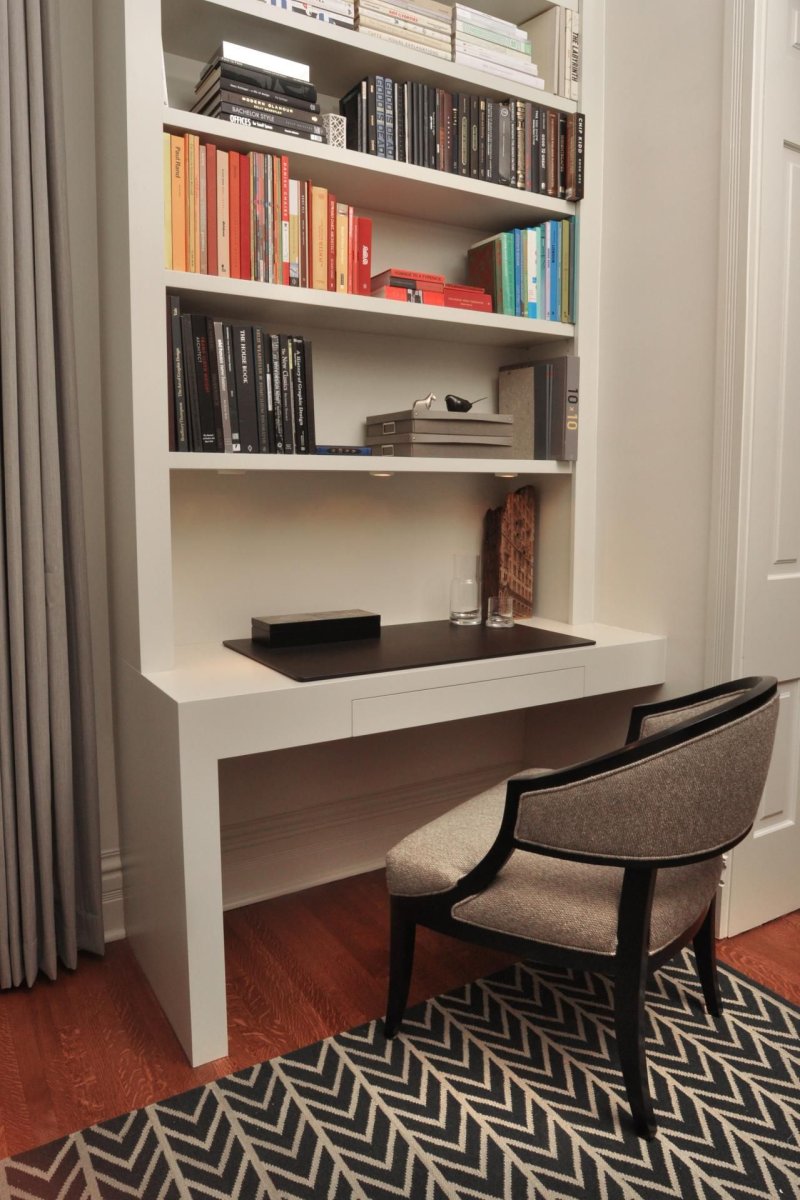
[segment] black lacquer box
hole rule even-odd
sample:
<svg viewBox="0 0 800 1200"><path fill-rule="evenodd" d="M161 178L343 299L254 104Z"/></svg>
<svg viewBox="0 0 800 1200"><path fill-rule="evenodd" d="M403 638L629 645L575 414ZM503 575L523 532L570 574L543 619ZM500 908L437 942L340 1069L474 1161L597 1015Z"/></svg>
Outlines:
<svg viewBox="0 0 800 1200"><path fill-rule="evenodd" d="M272 648L293 647L380 637L381 627L381 615L361 610L345 610L329 612L266 616L252 619L252 640Z"/></svg>

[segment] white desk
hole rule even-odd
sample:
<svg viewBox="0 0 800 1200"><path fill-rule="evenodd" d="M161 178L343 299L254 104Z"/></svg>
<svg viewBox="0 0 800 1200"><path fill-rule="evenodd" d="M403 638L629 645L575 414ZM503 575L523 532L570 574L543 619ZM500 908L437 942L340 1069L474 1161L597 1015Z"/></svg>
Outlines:
<svg viewBox="0 0 800 1200"><path fill-rule="evenodd" d="M221 759L512 710L657 684L665 680L666 639L600 625L568 626L536 619L530 623L594 639L597 645L312 683L295 682L219 645L185 647L173 670L143 675L127 667L118 694L122 775L135 794L124 797L123 848L126 926L132 947L194 1066L227 1054L227 1030L222 905L218 765Z"/></svg>

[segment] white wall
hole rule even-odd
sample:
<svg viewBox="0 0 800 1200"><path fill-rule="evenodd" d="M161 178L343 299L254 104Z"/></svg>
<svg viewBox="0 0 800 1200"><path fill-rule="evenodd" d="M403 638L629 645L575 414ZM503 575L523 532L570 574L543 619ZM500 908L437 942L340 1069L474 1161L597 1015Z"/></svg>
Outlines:
<svg viewBox="0 0 800 1200"><path fill-rule="evenodd" d="M100 373L95 170L92 11L91 0L63 0L60 10L65 129L67 144L67 179L79 405L79 424L83 476L98 747L104 910L107 937L121 935L123 924L111 700L104 502L104 486Z"/></svg>

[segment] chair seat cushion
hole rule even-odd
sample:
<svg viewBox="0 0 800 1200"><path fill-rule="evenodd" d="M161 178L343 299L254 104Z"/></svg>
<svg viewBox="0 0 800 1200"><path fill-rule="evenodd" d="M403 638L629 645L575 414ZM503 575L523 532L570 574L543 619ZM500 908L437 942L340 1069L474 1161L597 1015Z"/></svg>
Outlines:
<svg viewBox="0 0 800 1200"><path fill-rule="evenodd" d="M615 953L618 904L623 875L622 868L577 863L525 851L515 851L486 891L455 904L451 913L456 920L500 932L554 945L605 954ZM503 781L404 838L387 856L387 882L392 895L423 896L447 891L468 873L490 848L499 829L507 790ZM651 921L650 951L656 952L678 936L706 909L718 886L722 865L721 856L695 864L658 871Z"/></svg>

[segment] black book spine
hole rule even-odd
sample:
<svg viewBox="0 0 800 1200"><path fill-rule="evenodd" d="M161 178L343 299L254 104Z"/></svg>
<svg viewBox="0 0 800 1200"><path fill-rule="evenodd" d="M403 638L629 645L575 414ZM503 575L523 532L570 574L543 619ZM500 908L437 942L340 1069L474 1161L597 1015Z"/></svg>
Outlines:
<svg viewBox="0 0 800 1200"><path fill-rule="evenodd" d="M508 185L511 181L511 113L509 105L501 101L498 105L498 183Z"/></svg>
<svg viewBox="0 0 800 1200"><path fill-rule="evenodd" d="M539 143L540 150L539 159L539 192L543 194L547 193L547 169L549 149L548 142L548 109L545 107L540 107L540 120Z"/></svg>
<svg viewBox="0 0 800 1200"><path fill-rule="evenodd" d="M562 199L566 198L567 190L567 117L566 113L560 113L558 123L558 196Z"/></svg>
<svg viewBox="0 0 800 1200"><path fill-rule="evenodd" d="M455 174L459 174L459 125L458 118L460 97L458 93L454 93L451 98L450 129L450 171Z"/></svg>
<svg viewBox="0 0 800 1200"><path fill-rule="evenodd" d="M241 441L239 415L239 405L236 375L236 352L234 342L234 330L232 324L224 323L223 330L225 368L228 392L229 415L231 428L231 447L233 452L241 452Z"/></svg>
<svg viewBox="0 0 800 1200"><path fill-rule="evenodd" d="M469 106L470 96L460 93L458 104L458 173L463 176L469 176Z"/></svg>
<svg viewBox="0 0 800 1200"><path fill-rule="evenodd" d="M205 452L213 452L217 450L215 421L209 359L209 351L207 329L207 319L201 315L191 317L194 358L194 374L198 406L201 441L201 449Z"/></svg>
<svg viewBox="0 0 800 1200"><path fill-rule="evenodd" d="M317 447L315 429L314 391L313 378L312 343L306 339L300 339L302 350L302 365L305 395L306 421L309 453L315 453Z"/></svg>
<svg viewBox="0 0 800 1200"><path fill-rule="evenodd" d="M499 103L490 98L487 102L487 143L486 162L487 180L493 183L498 183L499 145Z"/></svg>
<svg viewBox="0 0 800 1200"><path fill-rule="evenodd" d="M302 109L284 104L259 99L255 97L245 96L224 89L215 92L204 106L204 110L209 110L222 105L230 105L233 111L251 115L262 113L270 116L293 119L304 123L321 127L321 117L309 109Z"/></svg>
<svg viewBox="0 0 800 1200"><path fill-rule="evenodd" d="M384 107L385 127L386 157L393 160L397 159L396 146L395 123L394 83L390 78L384 78Z"/></svg>
<svg viewBox="0 0 800 1200"><path fill-rule="evenodd" d="M285 76L260 70L246 65L236 64L228 60L221 60L211 66L219 68L219 80L232 80L253 85L261 89L312 103L317 102L317 90L314 85ZM209 70L204 74L196 89L196 93L201 92Z"/></svg>
<svg viewBox="0 0 800 1200"><path fill-rule="evenodd" d="M275 425L275 452L280 454L285 453L285 445L282 394L280 363L280 344L278 335L270 335L270 369L272 384L273 409Z"/></svg>
<svg viewBox="0 0 800 1200"><path fill-rule="evenodd" d="M232 452L234 448L232 438L230 400L230 387L226 357L224 323L220 320L213 321L214 349L217 366L217 377L219 393L223 436L223 448L225 452Z"/></svg>
<svg viewBox="0 0 800 1200"><path fill-rule="evenodd" d="M172 297L168 295L166 309L166 334L167 356L167 389L168 397L167 414L168 436L168 450L173 453L177 449L176 426L174 357L173 349L171 301Z"/></svg>
<svg viewBox="0 0 800 1200"><path fill-rule="evenodd" d="M378 75L375 79L376 130L377 156L387 158L386 116L385 95L385 77Z"/></svg>
<svg viewBox="0 0 800 1200"><path fill-rule="evenodd" d="M369 140L368 137L368 110L367 87L367 79L361 81L359 92L358 118L359 122L359 150L364 153L368 153Z"/></svg>
<svg viewBox="0 0 800 1200"><path fill-rule="evenodd" d="M585 167L584 163L585 147L585 114L578 112L576 116L576 129L575 133L576 151L575 176L575 197L576 201L582 200L584 196L584 173Z"/></svg>
<svg viewBox="0 0 800 1200"><path fill-rule="evenodd" d="M430 88L424 84L420 84L421 111L421 121L420 130L421 134L420 161L420 165L430 167L429 124L430 94Z"/></svg>
<svg viewBox="0 0 800 1200"><path fill-rule="evenodd" d="M478 157L478 178L482 180L487 180L487 97L480 96L479 101Z"/></svg>
<svg viewBox="0 0 800 1200"><path fill-rule="evenodd" d="M258 426L256 410L256 399L254 375L254 359L252 345L252 327L239 325L233 327L241 449L243 453L258 453Z"/></svg>
<svg viewBox="0 0 800 1200"><path fill-rule="evenodd" d="M530 192L532 183L532 138L533 104L527 100L524 105L524 125L523 148L524 170L523 187Z"/></svg>
<svg viewBox="0 0 800 1200"><path fill-rule="evenodd" d="M320 104L265 89L249 84L226 78L220 78L218 82L207 90L195 103L192 112L206 105L211 97L222 91L240 96L244 100L248 99L275 106L290 115L295 112L302 111L319 114Z"/></svg>
<svg viewBox="0 0 800 1200"><path fill-rule="evenodd" d="M396 137L396 159L405 163L407 157L406 142L406 85L395 83L394 90Z"/></svg>
<svg viewBox="0 0 800 1200"><path fill-rule="evenodd" d="M373 155L378 155L377 132L376 84L376 76L368 76L367 81L367 152Z"/></svg>
<svg viewBox="0 0 800 1200"><path fill-rule="evenodd" d="M192 330L192 320L190 315L182 315L180 319L181 327L181 338L183 354L184 382L186 397L188 420L188 438L190 452L202 451L202 440L195 369L194 363L195 359Z"/></svg>
<svg viewBox="0 0 800 1200"><path fill-rule="evenodd" d="M175 446L178 451L184 452L190 449L187 406L185 361L181 323L180 296L170 294L168 299L171 329L171 358L170 371L173 381Z"/></svg>
<svg viewBox="0 0 800 1200"><path fill-rule="evenodd" d="M280 377L284 435L284 453L295 454L294 435L294 424L292 386L290 363L289 337L280 334L279 338L280 354Z"/></svg>
<svg viewBox="0 0 800 1200"><path fill-rule="evenodd" d="M303 375L302 348L303 339L299 337L289 337L289 354L293 400L294 429L296 450L298 454L309 454L309 444L305 386Z"/></svg>
<svg viewBox="0 0 800 1200"><path fill-rule="evenodd" d="M265 112L248 109L242 106L222 103L207 115L250 127L309 137L321 142L325 142L325 134L322 126L300 118L286 117Z"/></svg>
<svg viewBox="0 0 800 1200"><path fill-rule="evenodd" d="M517 106L516 100L509 101L510 119L510 177L509 182L512 187L516 187L517 153L517 126L516 122Z"/></svg>
<svg viewBox="0 0 800 1200"><path fill-rule="evenodd" d="M268 420L267 381L268 370L267 363L267 343L264 330L256 325L253 330L254 364L254 373L258 438L258 449L260 453L268 453L270 449L269 443Z"/></svg>
<svg viewBox="0 0 800 1200"><path fill-rule="evenodd" d="M206 318L206 340L214 419L215 449L219 452L225 452L225 444L221 402L219 380L217 351L214 330L214 322L212 318Z"/></svg>
<svg viewBox="0 0 800 1200"><path fill-rule="evenodd" d="M412 162L416 165L421 165L421 138L420 134L421 124L421 97L420 93L421 85L415 81L410 84L411 92L412 139Z"/></svg>
<svg viewBox="0 0 800 1200"><path fill-rule="evenodd" d="M360 150L359 121L359 109L360 85L357 85L340 100L339 105L340 114L346 118L346 147L351 150Z"/></svg>
<svg viewBox="0 0 800 1200"><path fill-rule="evenodd" d="M525 125L525 101L515 101L516 131L516 187L524 190L525 182L526 158Z"/></svg>
<svg viewBox="0 0 800 1200"><path fill-rule="evenodd" d="M540 147L542 110L541 106L533 104L532 111L531 154L531 192L540 192Z"/></svg>
<svg viewBox="0 0 800 1200"><path fill-rule="evenodd" d="M469 97L470 102L469 115L469 176L477 179L479 168L479 97L473 95Z"/></svg>

